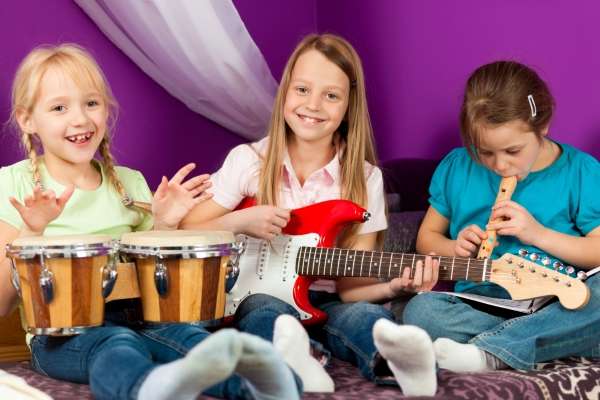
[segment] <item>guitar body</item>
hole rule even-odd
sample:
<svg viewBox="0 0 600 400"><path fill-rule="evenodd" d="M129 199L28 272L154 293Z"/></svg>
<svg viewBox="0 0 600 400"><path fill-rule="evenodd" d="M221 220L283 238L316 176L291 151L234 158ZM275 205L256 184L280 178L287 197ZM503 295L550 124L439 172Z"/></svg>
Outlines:
<svg viewBox="0 0 600 400"><path fill-rule="evenodd" d="M244 244L244 249L239 261L239 274L235 284L228 294L225 316L232 316L241 302L248 296L258 293L268 294L294 306L298 311L304 324L316 324L323 323L327 317L325 313L310 304L308 294L309 288L316 278L298 275L296 271L296 262L297 254L301 246L316 247L333 247L340 232L350 223L362 223L370 216L363 208L347 200L330 200L291 211L291 218L283 233L270 242L256 239L243 235L239 236ZM255 205L253 199L245 199L237 209Z"/></svg>

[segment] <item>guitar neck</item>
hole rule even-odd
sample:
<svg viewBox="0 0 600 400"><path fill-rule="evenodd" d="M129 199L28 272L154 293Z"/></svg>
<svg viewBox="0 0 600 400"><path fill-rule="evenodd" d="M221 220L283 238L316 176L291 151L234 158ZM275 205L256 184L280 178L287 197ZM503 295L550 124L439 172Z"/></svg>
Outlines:
<svg viewBox="0 0 600 400"><path fill-rule="evenodd" d="M364 251L348 249L313 247L302 246L299 250L296 262L296 272L300 275L305 275L323 277L358 277L391 278L402 276L405 269L410 269L410 278L414 276L418 260L424 261L426 256L417 254L384 252L376 251ZM433 256L439 263L439 280L446 281L467 280L477 282L490 280L491 264L488 259L479 259L456 257Z"/></svg>

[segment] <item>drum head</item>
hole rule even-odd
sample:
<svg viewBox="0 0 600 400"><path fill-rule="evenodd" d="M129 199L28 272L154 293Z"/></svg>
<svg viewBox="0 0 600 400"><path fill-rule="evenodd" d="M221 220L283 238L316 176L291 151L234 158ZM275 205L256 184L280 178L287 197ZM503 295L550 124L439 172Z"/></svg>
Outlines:
<svg viewBox="0 0 600 400"><path fill-rule="evenodd" d="M175 230L173 231L153 231L135 232L123 234L121 241L122 245L144 246L151 247L185 247L206 246L231 243L235 243L235 238L232 232L224 231L205 231L183 230Z"/></svg>
<svg viewBox="0 0 600 400"><path fill-rule="evenodd" d="M45 236L25 237L17 238L12 242L12 246L17 247L44 246L57 246L86 245L90 245L106 243L110 243L112 239L110 236L104 235L61 235L57 236Z"/></svg>
<svg viewBox="0 0 600 400"><path fill-rule="evenodd" d="M122 236L120 248L122 252L131 254L144 255L176 255L189 256L194 258L229 255L234 247L235 239L233 232L223 231L204 231L182 230L176 230L174 231L151 231L127 233Z"/></svg>
<svg viewBox="0 0 600 400"><path fill-rule="evenodd" d="M59 235L57 236L46 236L24 237L15 239L11 244L7 246L7 254L11 256L26 258L30 258L43 253L47 257L86 257L100 255L111 254L116 251L115 241L109 235Z"/></svg>

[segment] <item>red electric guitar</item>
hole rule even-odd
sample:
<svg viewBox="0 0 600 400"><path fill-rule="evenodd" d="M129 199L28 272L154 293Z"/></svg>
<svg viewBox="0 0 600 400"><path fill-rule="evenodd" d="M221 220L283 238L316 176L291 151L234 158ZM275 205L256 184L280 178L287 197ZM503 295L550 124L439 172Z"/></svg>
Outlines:
<svg viewBox="0 0 600 400"><path fill-rule="evenodd" d="M391 278L401 276L404 268L411 268L411 277L417 261L424 259L424 255L332 248L339 233L348 223L361 223L369 218L368 212L354 203L344 200L332 200L293 210L290 221L281 235L269 242L240 235L242 251L238 259L239 274L235 284L228 294L225 316L232 316L241 302L250 294L263 293L274 296L294 306L300 314L303 324L316 324L324 322L327 317L324 312L312 306L308 299L308 291L312 282L318 278L357 277L376 277ZM439 281L471 280L476 282L487 281L494 282L507 290L515 301L554 294L565 308L574 309L583 307L589 300L589 289L581 280L515 255L506 254L496 260L435 256L440 260ZM237 208L244 208L254 204L252 199L247 199Z"/></svg>

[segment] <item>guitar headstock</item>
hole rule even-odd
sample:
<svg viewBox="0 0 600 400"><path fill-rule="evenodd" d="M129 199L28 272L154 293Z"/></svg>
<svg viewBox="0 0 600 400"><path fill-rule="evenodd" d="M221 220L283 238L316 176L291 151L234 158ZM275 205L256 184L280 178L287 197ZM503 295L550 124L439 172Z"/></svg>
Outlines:
<svg viewBox="0 0 600 400"><path fill-rule="evenodd" d="M550 295L557 296L561 304L568 309L579 309L586 305L590 296L589 288L581 280L522 257L509 254L505 254L498 259L491 262L490 280L506 289L514 300L521 300Z"/></svg>

